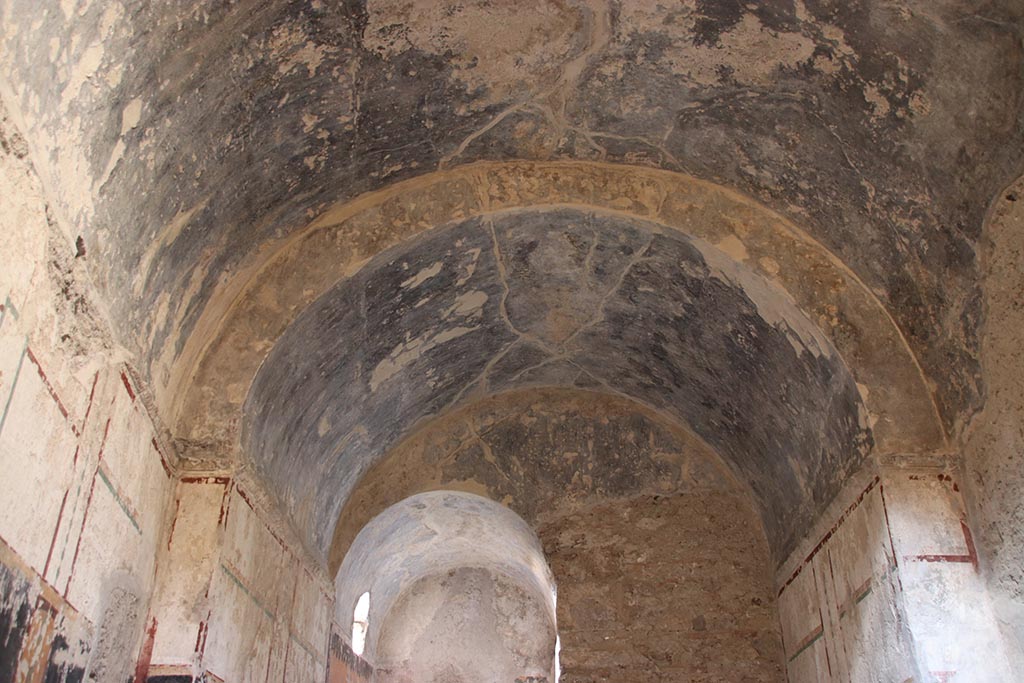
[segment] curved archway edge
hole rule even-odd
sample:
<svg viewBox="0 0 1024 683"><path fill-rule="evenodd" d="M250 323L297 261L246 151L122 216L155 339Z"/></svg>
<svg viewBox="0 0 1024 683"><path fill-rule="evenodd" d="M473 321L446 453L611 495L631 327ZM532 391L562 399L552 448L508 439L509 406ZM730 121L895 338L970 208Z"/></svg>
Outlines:
<svg viewBox="0 0 1024 683"><path fill-rule="evenodd" d="M153 375L157 380L157 400L171 417L172 428L186 464L227 466L240 459L239 418L243 401L262 361L289 324L311 303L336 283L358 271L373 255L454 220L546 206L566 206L640 218L709 242L771 282L816 324L839 352L857 382L869 412L877 454L942 450L947 442L926 379L896 324L874 294L824 246L808 237L788 219L724 187L682 174L630 166L579 162L526 163L477 163L419 177L326 210L299 233L268 247L219 289L177 357L167 350Z"/></svg>

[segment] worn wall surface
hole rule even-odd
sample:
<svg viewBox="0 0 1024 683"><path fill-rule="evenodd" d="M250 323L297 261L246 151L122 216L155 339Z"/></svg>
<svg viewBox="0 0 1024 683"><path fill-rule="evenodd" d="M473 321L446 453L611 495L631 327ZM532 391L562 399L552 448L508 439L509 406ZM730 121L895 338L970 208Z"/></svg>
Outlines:
<svg viewBox="0 0 1024 683"><path fill-rule="evenodd" d="M153 629L149 677L207 675L211 680L236 681L323 681L326 675L333 600L333 592L322 574L281 535L272 510L260 505L258 491L228 477L185 477L178 486L175 512L167 544L166 571L162 572L153 610L159 622Z"/></svg>
<svg viewBox="0 0 1024 683"><path fill-rule="evenodd" d="M454 488L480 493L509 506L539 531L558 589L558 628L562 643L563 680L687 680L686 675L703 675L710 681L736 674L755 680L781 680L781 647L772 588L771 561L759 520L744 489L706 444L650 409L622 397L577 390L532 389L513 392L481 401L424 427L366 475L342 513L335 549L347 550L351 531L360 529L375 508L425 489Z"/></svg>
<svg viewBox="0 0 1024 683"><path fill-rule="evenodd" d="M1020 334L1024 327L1024 182L1018 181L996 199L986 229L984 290L986 311L982 349L982 360L986 385L985 409L974 418L965 441L964 460L967 473L968 494L976 528L983 569L993 592L1010 650L1016 654L1018 667L1024 668L1024 506L1021 502L1024 485L1024 356Z"/></svg>
<svg viewBox="0 0 1024 683"><path fill-rule="evenodd" d="M539 531L558 586L558 620L563 683L630 681L710 683L714 681L781 682L785 679L768 551L755 513L741 493L711 488L682 494L644 496L600 504L566 515L546 515Z"/></svg>
<svg viewBox="0 0 1024 683"><path fill-rule="evenodd" d="M789 678L793 682L918 680L939 683L962 681L993 683L1015 679L1013 666L1000 639L995 604L985 588L959 482L960 476L952 462L935 459L926 466L913 458L861 472L837 499L817 530L790 559L778 575L780 612Z"/></svg>
<svg viewBox="0 0 1024 683"><path fill-rule="evenodd" d="M568 0L429 2L6 0L0 13L0 397L0 681L210 677L234 681L369 679L365 665L332 643L330 571L370 516L407 495L449 487L499 500L548 537L571 595L623 587L637 575L606 572L647 564L640 540L657 559L622 601L564 609L575 634L565 653L581 680L610 678L619 656L650 678L690 675L777 675L778 647L760 624L776 602L737 599L762 592L750 562L776 567L784 655L790 680L1011 680L1023 665L1022 533L1021 216L1020 183L990 202L1024 167L1024 8L1018 0L767 0L763 2ZM648 598L687 593L668 568L723 582L721 599L685 623ZM611 622L630 652L587 638ZM485 603L496 584L466 575L458 579ZM657 620L672 639L624 627ZM692 524L659 526L659 505ZM848 478L871 457L890 468ZM670 554L693 544L696 565ZM749 554L736 557L744 528Z"/></svg>
<svg viewBox="0 0 1024 683"><path fill-rule="evenodd" d="M424 426L392 451L360 481L337 522L330 561L332 571L340 566L355 536L373 517L395 503L421 492L440 489L468 491L505 504L535 529L544 514L569 512L604 499L625 498L635 494L687 492L707 488L726 490L737 486L727 468L703 441L650 409L626 398L590 391L542 388L510 392L474 403Z"/></svg>
<svg viewBox="0 0 1024 683"><path fill-rule="evenodd" d="M456 584L477 595L474 608L464 604L467 619L477 618L472 613L483 610L493 623L494 609L500 606L505 617L511 617L507 601L492 602L496 581L507 588L516 584L518 593L529 597L530 616L518 615L517 633L535 633L541 642L540 651L554 653L554 584L540 544L531 527L508 508L480 496L458 491L431 491L412 496L387 508L363 527L346 555L335 579L336 623L351 625L356 604L363 594L369 592L369 608L363 658L379 668L384 655L396 666L412 657L426 656L411 642L420 638L425 623L432 621L430 612L459 594ZM443 629L430 634L433 644L454 656L463 656L460 641L466 633ZM442 586L446 575L466 567L483 569L488 576L466 577ZM407 595L420 589L433 591L431 600L413 600L426 611L417 613L410 603ZM384 631L390 629L390 649L386 655L379 654ZM505 649L497 640L492 640L492 648ZM458 610L458 605L449 605L449 611ZM430 656L436 659L442 656L438 651ZM528 641L520 644L529 651ZM485 588L489 597L479 595ZM348 632L343 638L351 643Z"/></svg>
<svg viewBox="0 0 1024 683"><path fill-rule="evenodd" d="M778 598L789 680L798 683L826 681L900 681L920 679L900 588L895 547L890 535L882 484L873 471L861 473L835 501L815 532L784 566L778 577Z"/></svg>
<svg viewBox="0 0 1024 683"><path fill-rule="evenodd" d="M437 575L423 577L405 592L385 618L376 652L375 679L378 683L419 683L423 681L444 681L448 683L475 683L481 681L526 681L546 683L554 678L555 630L549 612L550 607L545 595L538 595L520 582L486 567L463 566Z"/></svg>
<svg viewBox="0 0 1024 683"><path fill-rule="evenodd" d="M150 416L118 348L113 345L87 281L83 261L92 257L54 226L38 180L26 159L25 143L5 115L0 128L0 300L0 578L0 681L125 681L134 676L148 616L159 544L165 528L173 481Z"/></svg>
<svg viewBox="0 0 1024 683"><path fill-rule="evenodd" d="M299 228L324 206L436 168L482 159L601 159L689 172L729 184L796 218L854 269L886 302L934 381L946 423L955 426L960 410L977 404L975 244L988 198L1018 172L1022 160L1020 6L1015 0L845 3L779 0L750 5L692 0L676 4L537 1L525 6L479 1L445 7L374 0L340 3L247 0L213 6L197 0L168 4L12 0L3 6L5 100L16 102L63 215L82 229L88 246L109 256L97 273L125 339L147 359L174 358L215 288L262 245Z"/></svg>

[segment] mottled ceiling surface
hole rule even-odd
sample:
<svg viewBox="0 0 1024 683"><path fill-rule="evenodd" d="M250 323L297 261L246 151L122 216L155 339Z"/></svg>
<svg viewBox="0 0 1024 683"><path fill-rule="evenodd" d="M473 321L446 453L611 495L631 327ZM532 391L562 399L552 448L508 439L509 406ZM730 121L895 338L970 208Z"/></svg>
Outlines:
<svg viewBox="0 0 1024 683"><path fill-rule="evenodd" d="M316 0L130 2L5 0L3 11L2 97L23 130L59 221L83 238L91 268L122 341L138 358L181 449L203 451L206 464L246 458L262 473L314 550L325 553L342 500L364 471L416 424L477 395L523 386L573 386L625 395L692 428L732 466L753 492L775 551L786 551L851 467L901 421L872 403L917 405L910 427L938 416L925 441L897 440L901 448L932 448L963 425L984 397L978 371L979 273L976 251L988 200L1023 169L1022 4L1016 0L681 2ZM865 306L812 307L837 292L817 266L745 261L743 250L712 247L681 229L669 232L638 219L559 207L418 224L403 235L348 234L362 245L333 273L318 263L309 295L238 326L227 314L273 254L282 252L330 207L356 205L398 183L480 162L575 160L668 171L714 183L763 204L763 215L735 220L739 233L776 211L833 260ZM203 362L227 338L249 365L230 376L202 375ZM230 438L181 427L190 410L212 414ZM193 376L225 396L220 413L192 400ZM892 383L926 389L887 392L881 359L904 358ZM302 261L290 264L289 287L304 292ZM781 293L761 281L794 274ZM880 324L860 315L873 306ZM380 225L398 218L380 209Z"/></svg>
<svg viewBox="0 0 1024 683"><path fill-rule="evenodd" d="M838 354L821 332L766 282L746 273L719 249L641 222L565 209L545 212L515 212L486 220L474 219L434 231L394 252L385 252L309 306L279 340L257 376L246 405L243 446L278 492L301 528L311 529L316 549L325 554L341 506L367 468L423 418L476 394L484 395L530 385L598 388L631 396L690 425L732 465L750 485L764 514L769 538L784 557L797 539L792 537L834 495L843 478L862 458L870 443L858 389Z"/></svg>

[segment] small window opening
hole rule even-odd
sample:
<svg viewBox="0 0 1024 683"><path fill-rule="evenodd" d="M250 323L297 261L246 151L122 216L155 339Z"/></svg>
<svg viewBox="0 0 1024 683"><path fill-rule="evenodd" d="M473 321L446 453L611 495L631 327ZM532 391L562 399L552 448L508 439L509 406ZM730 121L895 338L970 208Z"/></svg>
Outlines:
<svg viewBox="0 0 1024 683"><path fill-rule="evenodd" d="M561 645L560 644L560 636L556 634L555 655L554 659L555 673L555 683L558 683L561 675L560 656Z"/></svg>
<svg viewBox="0 0 1024 683"><path fill-rule="evenodd" d="M364 652L368 627L369 600L370 596L369 592L364 592L357 601L353 615L352 638L352 648L355 653L361 656Z"/></svg>
<svg viewBox="0 0 1024 683"><path fill-rule="evenodd" d="M554 659L555 679L554 683L558 683L561 675L560 656L561 647L560 640L560 636L557 632L557 626L556 629L556 637ZM555 613L557 616L557 588L552 586L552 602Z"/></svg>

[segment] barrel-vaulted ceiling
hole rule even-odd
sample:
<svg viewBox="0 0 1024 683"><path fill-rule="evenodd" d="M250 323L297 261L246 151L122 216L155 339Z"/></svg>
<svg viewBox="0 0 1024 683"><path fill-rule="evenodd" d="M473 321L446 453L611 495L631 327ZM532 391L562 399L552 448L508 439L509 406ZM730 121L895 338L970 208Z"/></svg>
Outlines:
<svg viewBox="0 0 1024 683"><path fill-rule="evenodd" d="M185 461L217 467L243 457L264 476L314 550L324 553L342 500L365 470L416 425L472 397L525 385L571 386L620 394L690 427L721 455L754 493L776 552L787 550L842 477L872 446L891 452L939 448L982 401L977 356L980 303L976 249L989 198L1021 171L1024 154L1022 4L1016 0L829 1L405 0L179 0L157 3L97 0L3 0L2 97L27 139L57 217L82 243L120 339L136 354Z"/></svg>

